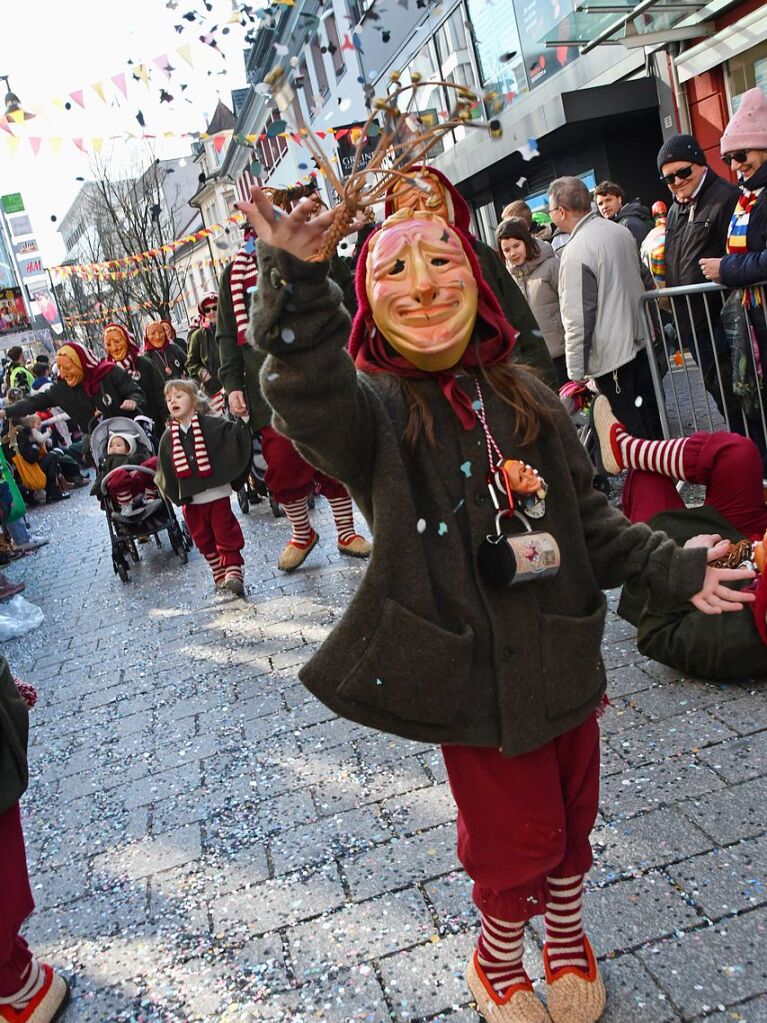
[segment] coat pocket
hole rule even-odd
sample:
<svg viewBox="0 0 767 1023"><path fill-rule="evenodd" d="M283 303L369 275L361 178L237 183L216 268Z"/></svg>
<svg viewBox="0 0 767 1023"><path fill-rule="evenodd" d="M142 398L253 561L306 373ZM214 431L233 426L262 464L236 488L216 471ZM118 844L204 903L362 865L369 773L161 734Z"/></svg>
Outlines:
<svg viewBox="0 0 767 1023"><path fill-rule="evenodd" d="M455 719L463 702L472 661L474 636L468 625L461 634L452 633L415 614L391 599L386 599L377 627L363 655L338 687L337 694L342 700L365 706L409 722L439 725L447 725Z"/></svg>
<svg viewBox="0 0 767 1023"><path fill-rule="evenodd" d="M606 615L606 598L600 593L598 607L589 615L582 617L547 614L542 615L541 633L543 676L547 719L555 719L575 712L599 696L604 686L605 672L601 657L601 646Z"/></svg>

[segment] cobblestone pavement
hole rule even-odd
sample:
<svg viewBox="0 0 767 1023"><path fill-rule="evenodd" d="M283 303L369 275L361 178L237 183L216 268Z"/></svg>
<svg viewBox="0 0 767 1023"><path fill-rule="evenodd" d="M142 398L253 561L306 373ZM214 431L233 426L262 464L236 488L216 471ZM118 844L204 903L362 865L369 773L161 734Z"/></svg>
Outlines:
<svg viewBox="0 0 767 1023"><path fill-rule="evenodd" d="M303 691L295 674L338 617L365 569L337 556L326 505L313 513L324 537L305 569L288 578L272 569L287 528L261 504L245 522L249 603L211 595L207 569L197 553L182 567L166 549L142 548L142 563L125 586L112 573L105 523L94 501L81 492L67 503L37 513L34 524L53 536L50 546L8 568L47 613L43 628L5 646L13 669L39 686L31 746L32 785L23 803L32 882L38 906L25 931L31 944L72 978L74 995L67 1023L215 1021L477 1023L462 975L475 935L476 917L454 850L454 812L439 754L432 748L379 735L338 719ZM683 679L636 654L630 629L611 612L605 648L612 704L605 716L602 812L594 837L596 856L586 900L587 927L605 971L610 997L605 1023L767 1022L767 828L764 809L767 739L767 704L762 689ZM528 938L532 974L541 978L540 932L532 928Z"/></svg>

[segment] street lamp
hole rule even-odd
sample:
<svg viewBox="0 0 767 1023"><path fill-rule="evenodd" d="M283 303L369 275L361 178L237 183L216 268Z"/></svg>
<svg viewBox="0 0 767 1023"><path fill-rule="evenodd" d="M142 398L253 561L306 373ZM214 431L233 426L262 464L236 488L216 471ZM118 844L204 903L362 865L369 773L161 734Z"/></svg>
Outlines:
<svg viewBox="0 0 767 1023"><path fill-rule="evenodd" d="M21 106L19 98L11 89L9 82L9 76L4 76L0 75L0 80L5 82L7 91L4 99L5 105L5 116L15 122L23 122L33 119L35 115L24 110Z"/></svg>

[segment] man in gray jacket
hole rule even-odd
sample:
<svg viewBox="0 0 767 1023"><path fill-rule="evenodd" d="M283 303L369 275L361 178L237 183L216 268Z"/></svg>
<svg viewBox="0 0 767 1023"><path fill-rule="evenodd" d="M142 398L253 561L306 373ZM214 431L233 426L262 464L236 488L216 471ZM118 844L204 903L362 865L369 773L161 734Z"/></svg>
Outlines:
<svg viewBox="0 0 767 1023"><path fill-rule="evenodd" d="M549 212L556 227L570 234L570 239L561 256L559 286L561 315L564 328L567 367L570 380L594 379L601 393L607 397L616 416L635 437L660 438L662 433L645 344L648 329L640 305L640 299L644 291L636 245L632 235L621 226L593 213L589 191L579 178L564 177L554 180L549 189Z"/></svg>

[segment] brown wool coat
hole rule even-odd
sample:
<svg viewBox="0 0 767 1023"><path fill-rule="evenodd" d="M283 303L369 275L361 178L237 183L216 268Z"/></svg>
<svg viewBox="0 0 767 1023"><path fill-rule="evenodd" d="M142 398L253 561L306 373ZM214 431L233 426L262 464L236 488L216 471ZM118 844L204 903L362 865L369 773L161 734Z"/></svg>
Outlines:
<svg viewBox="0 0 767 1023"><path fill-rule="evenodd" d="M524 448L518 442L510 409L485 387L488 420L503 454L533 463L549 483L547 510L540 527L553 533L562 548L562 566L558 576L499 592L490 590L478 579L475 551L494 523L487 490L485 441L479 426L466 432L432 380L414 382L433 407L438 446L432 447L422 438L413 452L402 441L407 409L398 381L381 374L358 375L345 347L350 327L338 287L328 282L326 264L307 263L259 242L260 281L251 306L250 340L269 354L262 371L262 390L275 411L274 423L313 465L346 484L374 532L373 556L364 578L341 621L301 673L302 682L333 711L371 727L421 741L499 747L509 756L535 749L583 721L598 706L606 685L600 650L606 603L601 589L642 578L657 606L685 601L702 586L706 551L682 551L664 535L630 523L592 487L593 470L560 403L542 383L529 381L540 402L550 409L553 423L533 446Z"/></svg>

